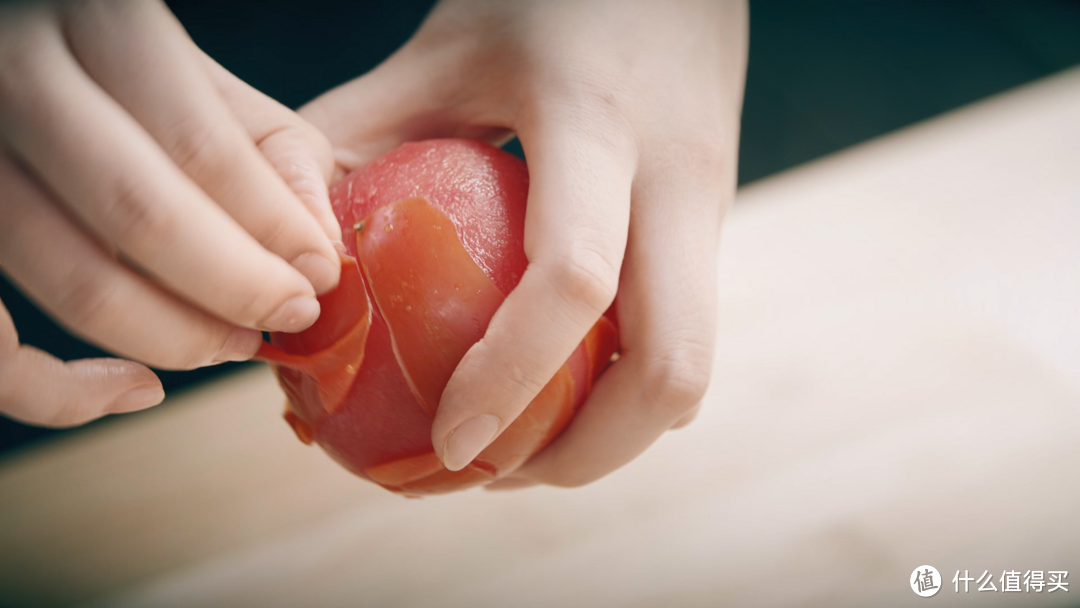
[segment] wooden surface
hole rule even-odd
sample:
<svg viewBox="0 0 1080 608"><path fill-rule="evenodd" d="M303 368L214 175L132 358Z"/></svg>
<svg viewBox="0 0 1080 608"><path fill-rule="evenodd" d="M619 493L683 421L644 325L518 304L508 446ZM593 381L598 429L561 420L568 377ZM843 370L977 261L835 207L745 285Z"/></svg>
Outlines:
<svg viewBox="0 0 1080 608"><path fill-rule="evenodd" d="M726 229L721 280L720 343L713 385L697 422L668 435L637 461L598 483L576 490L541 488L509 493L473 492L425 500L405 500L349 476L320 452L297 442L280 418L282 396L264 367L173 397L167 406L0 460L0 602L13 605L186 606L744 606L1061 605L1080 603L1080 250L1080 71L1069 72L745 188ZM1005 569L1068 570L1074 586L1069 594L955 594L950 581L956 569L999 574ZM945 588L932 600L921 600L907 586L913 568L930 563L945 575Z"/></svg>

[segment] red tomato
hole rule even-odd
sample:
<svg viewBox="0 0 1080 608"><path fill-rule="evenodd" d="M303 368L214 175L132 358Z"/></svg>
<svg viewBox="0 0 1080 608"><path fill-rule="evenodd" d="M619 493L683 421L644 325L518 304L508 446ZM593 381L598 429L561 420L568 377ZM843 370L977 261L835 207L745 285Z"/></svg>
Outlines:
<svg viewBox="0 0 1080 608"><path fill-rule="evenodd" d="M527 265L522 242L529 175L523 162L502 150L471 140L445 139L406 144L353 172L331 188L331 200L344 233L347 252L338 289L320 298L323 313L312 327L297 334L274 334L258 355L270 361L287 396L286 419L304 443L315 442L349 471L406 495L438 494L484 484L511 473L563 431L619 345L614 321L602 316L563 367L517 419L465 469L454 473L444 468L433 452L430 436L432 420L446 383L466 351L482 337L494 312L520 279Z"/></svg>

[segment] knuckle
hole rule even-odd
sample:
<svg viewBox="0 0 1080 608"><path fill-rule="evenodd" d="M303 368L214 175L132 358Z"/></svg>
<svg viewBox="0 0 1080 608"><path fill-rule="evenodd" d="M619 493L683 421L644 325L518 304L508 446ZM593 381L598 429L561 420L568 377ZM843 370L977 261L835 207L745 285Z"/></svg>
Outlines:
<svg viewBox="0 0 1080 608"><path fill-rule="evenodd" d="M220 350L224 340L219 333L207 330L206 326L190 326L180 339L169 341L167 348L156 348L138 358L141 362L159 369L177 371L184 371L199 368L209 364L213 358Z"/></svg>
<svg viewBox="0 0 1080 608"><path fill-rule="evenodd" d="M707 176L711 179L716 179L728 167L736 163L731 149L725 142L729 139L720 133L703 137L699 134L688 140L673 142L661 147L673 163L683 168L683 172L695 176Z"/></svg>
<svg viewBox="0 0 1080 608"><path fill-rule="evenodd" d="M196 340L186 345L176 345L164 352L155 360L150 362L154 367L167 370L192 370L206 365L220 349L220 345L215 345L209 340Z"/></svg>
<svg viewBox="0 0 1080 608"><path fill-rule="evenodd" d="M297 116L295 120L295 124L290 127L296 131L298 138L305 142L312 156L320 167L328 169L332 167L333 163L333 148L328 138L312 124Z"/></svg>
<svg viewBox="0 0 1080 608"><path fill-rule="evenodd" d="M521 395L527 395L531 398L539 393L547 383L547 381L539 377L534 373L519 365L509 365L504 371L504 377L506 385L510 388L510 393Z"/></svg>
<svg viewBox="0 0 1080 608"><path fill-rule="evenodd" d="M707 131L703 134L699 134L691 140L678 143L681 159L694 168L698 168L708 172L715 172L718 168L734 161L730 147L725 143L729 138L724 137L724 133Z"/></svg>
<svg viewBox="0 0 1080 608"><path fill-rule="evenodd" d="M146 190L147 186L129 177L120 177L113 185L104 207L102 217L102 223L115 238L118 243L137 247L143 244L160 245L162 239L169 235L171 223L165 208L151 203L152 198Z"/></svg>
<svg viewBox="0 0 1080 608"><path fill-rule="evenodd" d="M231 320L249 327L261 326L262 322L271 314L274 309L267 304L268 299L265 294L257 292L249 292L236 297L237 306L232 314Z"/></svg>
<svg viewBox="0 0 1080 608"><path fill-rule="evenodd" d="M110 282L94 280L94 278L75 272L73 278L65 283L65 290L55 302L54 307L56 313L69 327L76 328L81 332L91 333L106 324L112 312L122 305L121 299L114 284Z"/></svg>
<svg viewBox="0 0 1080 608"><path fill-rule="evenodd" d="M568 64L550 74L550 78L543 81L545 87L559 93L546 99L552 99L576 109L587 108L594 117L619 122L627 118L633 105L630 87L622 80L613 74L606 66L578 60Z"/></svg>
<svg viewBox="0 0 1080 608"><path fill-rule="evenodd" d="M608 308L614 299L618 289L619 267L612 256L600 252L598 248L585 246L578 240L578 245L550 267L551 279L557 293L561 294L572 306L579 307L583 305L589 313L601 313Z"/></svg>
<svg viewBox="0 0 1080 608"><path fill-rule="evenodd" d="M702 347L685 345L662 350L656 354L646 367L643 377L645 394L649 402L658 408L676 417L682 416L688 412L702 400L709 386L711 378L711 353Z"/></svg>
<svg viewBox="0 0 1080 608"><path fill-rule="evenodd" d="M217 345L214 341L214 337L201 335L203 331L199 328L192 331L181 339L169 343L167 348L156 348L139 356L140 361L155 368L166 370L181 371L191 370L207 365L219 351L222 343L221 339L217 339Z"/></svg>
<svg viewBox="0 0 1080 608"><path fill-rule="evenodd" d="M302 253L319 250L313 227L309 227L308 223L298 207L283 207L261 214L257 226L251 226L252 233L263 246L288 258Z"/></svg>
<svg viewBox="0 0 1080 608"><path fill-rule="evenodd" d="M607 73L604 69L586 65L564 69L535 83L537 90L533 96L539 101L527 109L528 119L542 123L561 124L571 133L582 140L587 141L614 156L624 156L631 153L640 127L635 115L635 93L623 82Z"/></svg>
<svg viewBox="0 0 1080 608"><path fill-rule="evenodd" d="M517 403L523 395L531 398L540 392L547 383L546 379L538 376L533 365L521 365L499 357L489 347L490 343L485 336L478 345L479 349L468 352L460 364L467 375L474 377L493 378L492 386L497 387L504 404ZM494 356L502 360L494 377L490 374L492 370L491 359Z"/></svg>
<svg viewBox="0 0 1080 608"><path fill-rule="evenodd" d="M154 348L139 353L138 360L143 363L159 369L179 371L195 369L207 365L220 350L226 338L221 337L220 333L209 331L203 326L190 326L181 338L169 341L166 348L159 344Z"/></svg>
<svg viewBox="0 0 1080 608"><path fill-rule="evenodd" d="M163 138L163 148L181 170L199 183L218 178L227 171L228 161L238 157L239 153L224 127L212 121L207 121L201 116L187 116L174 123Z"/></svg>
<svg viewBox="0 0 1080 608"><path fill-rule="evenodd" d="M309 123L305 122L304 127L306 131L309 135L309 139L312 143L313 154L319 166L325 174L324 178L328 178L334 165L334 159L333 148L329 140L324 134Z"/></svg>
<svg viewBox="0 0 1080 608"><path fill-rule="evenodd" d="M327 137L304 119L294 115L288 119L283 126L260 139L257 144L263 155L294 189L299 182L311 190L312 184L325 183L329 177L334 164L333 149Z"/></svg>
<svg viewBox="0 0 1080 608"><path fill-rule="evenodd" d="M277 285L288 285L289 281L279 276L274 280L268 280L259 284L238 288L237 293L230 299L231 309L229 316L229 321L248 327L258 327L292 296L297 294L275 290L272 286Z"/></svg>

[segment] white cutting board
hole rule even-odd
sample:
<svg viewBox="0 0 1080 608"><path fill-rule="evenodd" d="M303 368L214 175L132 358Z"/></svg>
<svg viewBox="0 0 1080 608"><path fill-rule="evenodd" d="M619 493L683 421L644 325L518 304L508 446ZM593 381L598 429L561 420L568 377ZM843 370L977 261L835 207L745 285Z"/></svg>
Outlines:
<svg viewBox="0 0 1080 608"><path fill-rule="evenodd" d="M300 445L279 417L282 398L266 368L245 372L170 399L169 407L133 416L0 460L0 597L41 606L90 601L109 606L798 606L1009 605L1056 606L1080 603L1080 583L1069 594L954 593L951 578L957 569L1000 576L1003 570L1065 570L1080 580L1080 70L1074 70L746 187L725 229L721 278L719 347L712 389L696 423L668 435L630 466L586 488L464 494L409 501L354 479L317 450ZM946 587L932 600L921 600L907 586L913 569L927 563L943 573Z"/></svg>

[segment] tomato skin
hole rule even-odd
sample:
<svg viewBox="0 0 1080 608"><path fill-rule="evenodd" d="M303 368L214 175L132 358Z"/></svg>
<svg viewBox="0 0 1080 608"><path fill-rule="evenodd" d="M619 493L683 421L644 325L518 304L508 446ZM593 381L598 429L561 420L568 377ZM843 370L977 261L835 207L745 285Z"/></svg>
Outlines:
<svg viewBox="0 0 1080 608"><path fill-rule="evenodd" d="M379 208L358 225L356 241L364 277L392 334L400 367L422 408L434 415L450 376L469 348L483 337L489 321L505 298L491 280L471 258L458 239L451 221L422 198L411 198L388 204Z"/></svg>
<svg viewBox="0 0 1080 608"><path fill-rule="evenodd" d="M618 347L616 324L603 317L539 396L476 460L460 472L447 471L434 456L430 435L433 415L443 388L465 351L481 337L497 307L519 281L528 263L522 247L528 176L524 163L506 152L477 141L450 139L405 144L355 171L331 187L331 200L344 234L348 258L343 259L343 279L338 289L320 298L323 309L318 323L298 335L274 334L258 355L271 362L287 398L286 419L304 443L315 442L350 471L398 493L415 496L449 492L484 484L512 472L549 443L567 425Z"/></svg>
<svg viewBox="0 0 1080 608"><path fill-rule="evenodd" d="M345 235L351 234L355 225L377 209L400 200L417 197L423 198L453 222L464 248L503 294L508 294L518 283L528 264L523 247L526 202L529 185L528 171L523 161L506 152L482 142L460 139L441 139L404 144L354 171L331 187L330 196L337 217ZM344 242L349 256L356 257L356 241L346 236Z"/></svg>

